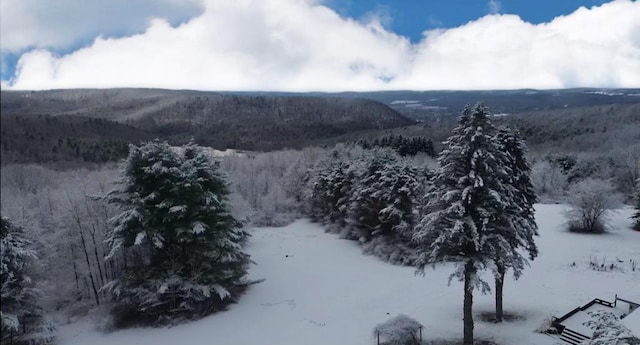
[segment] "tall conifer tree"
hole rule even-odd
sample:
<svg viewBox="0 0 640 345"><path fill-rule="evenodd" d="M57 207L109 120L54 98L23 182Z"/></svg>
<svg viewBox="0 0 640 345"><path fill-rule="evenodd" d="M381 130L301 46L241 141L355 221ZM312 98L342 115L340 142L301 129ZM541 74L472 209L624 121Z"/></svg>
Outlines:
<svg viewBox="0 0 640 345"><path fill-rule="evenodd" d="M413 237L415 242L423 247L424 251L418 263L418 269L423 272L426 265L452 261L457 263L456 270L451 277L464 281L464 345L473 345L473 320L472 315L473 289L480 287L485 291L489 289L488 285L479 279L478 271L486 268L496 259L496 255L512 254L516 250L502 232L513 227L508 216L508 209L517 203L513 200L513 188L505 183L511 174L507 155L502 149L496 138L496 128L490 123L488 108L479 104L464 110L453 133L444 143L444 148L439 157L440 166L432 180L432 189L427 195L428 203L425 208L426 214L416 228Z"/></svg>
<svg viewBox="0 0 640 345"><path fill-rule="evenodd" d="M504 279L507 269L512 268L517 279L520 275L527 261L519 251L513 249L522 248L527 251L530 260L536 259L538 252L534 239L537 234L537 226L533 206L537 199L530 176L531 169L525 155L527 151L526 145L517 133L507 128L501 128L497 134L497 139L501 149L507 154L509 173L508 179L504 182L506 187L510 186L513 203L506 208L507 214L509 218L508 227L501 229L500 235L510 243L505 247L499 246L495 255L495 267L494 271L495 281L496 317L497 322L503 321L503 291Z"/></svg>
<svg viewBox="0 0 640 345"><path fill-rule="evenodd" d="M131 146L129 157L125 163L120 188L110 193L107 200L121 206L122 212L111 220L114 226L109 239L112 246L112 254L124 247L135 253L136 263L127 269L123 277L108 284L106 288L115 295L121 306L141 320L152 323L161 322L177 318L190 318L202 316L217 310L246 274L249 256L242 251L242 246L249 234L241 229L241 223L230 214L227 199L229 193L226 182L219 170L219 163L208 158L202 149L192 144L182 148L182 152L177 152L165 142L154 141L138 147Z"/></svg>
<svg viewBox="0 0 640 345"><path fill-rule="evenodd" d="M35 285L35 280L31 273L33 260L37 259L36 252L31 249L33 243L26 238L23 228L15 225L7 217L2 217L0 221L0 295L1 299L0 312L0 343L25 344L47 344L53 342L55 327L45 318L44 309L39 305L40 292Z"/></svg>

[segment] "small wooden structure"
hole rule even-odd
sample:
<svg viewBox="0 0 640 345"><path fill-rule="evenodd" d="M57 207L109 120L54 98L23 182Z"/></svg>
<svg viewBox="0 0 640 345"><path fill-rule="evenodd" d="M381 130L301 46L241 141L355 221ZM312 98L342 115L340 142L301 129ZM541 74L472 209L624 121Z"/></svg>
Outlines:
<svg viewBox="0 0 640 345"><path fill-rule="evenodd" d="M616 294L613 302L609 302L598 298L596 298L583 306L575 308L566 314L558 318L554 317L552 319L551 326L556 329L561 341L571 345L577 345L587 339L590 339L592 335L586 327L579 327L582 323L580 319L584 319L586 316L586 311L595 306L600 306L613 309L617 308L620 314L621 319L633 312L640 307L640 301L635 302L621 298ZM619 301L628 305L628 309L622 310L619 305ZM568 324L571 319L573 324L571 329Z"/></svg>

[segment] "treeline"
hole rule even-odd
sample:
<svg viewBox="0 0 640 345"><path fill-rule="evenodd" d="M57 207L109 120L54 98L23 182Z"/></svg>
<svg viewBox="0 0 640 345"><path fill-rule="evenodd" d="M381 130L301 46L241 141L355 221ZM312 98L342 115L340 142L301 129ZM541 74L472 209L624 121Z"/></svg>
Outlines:
<svg viewBox="0 0 640 345"><path fill-rule="evenodd" d="M629 145L622 146L605 153L596 152L582 153L532 154L530 158L533 163L533 176L538 194L544 202L562 202L566 197L570 186L586 179L592 179L599 180L612 185L616 192L624 196L625 200L633 204L634 197L633 193L639 185L640 173L640 143L634 143Z"/></svg>
<svg viewBox="0 0 640 345"><path fill-rule="evenodd" d="M126 157L129 143L136 143L153 138L153 134L129 126L98 118L87 118L72 116L64 116L58 117L41 115L32 117L16 115L9 116L2 114L2 121L0 143L1 164L19 163L75 162L100 163L120 160Z"/></svg>
<svg viewBox="0 0 640 345"><path fill-rule="evenodd" d="M401 156L414 156L420 153L424 153L432 157L436 156L434 145L432 140L424 137L404 137L401 135L396 135L391 134L373 140L361 139L356 143L366 149L377 147L389 147L396 151Z"/></svg>
<svg viewBox="0 0 640 345"><path fill-rule="evenodd" d="M599 153L606 153L628 145L640 142L640 103L636 102L632 104L615 104L542 111L529 111L495 119L496 124L504 124L519 131L527 141L532 151L550 153L592 152Z"/></svg>
<svg viewBox="0 0 640 345"><path fill-rule="evenodd" d="M364 252L376 255L384 260L397 264L414 265L417 261L419 250L412 243L412 233L419 218L431 171L427 168L401 158L394 151L380 149L369 151L333 151L331 155L316 165L309 180L308 202L303 212L313 220L326 225L329 231L339 233L341 237L358 241L364 245Z"/></svg>
<svg viewBox="0 0 640 345"><path fill-rule="evenodd" d="M41 145L34 143L29 146L29 153L23 161L34 162L49 161L69 157L83 160L83 154L73 152L63 155L56 155L50 152L60 136L86 140L80 126L90 135L133 143L158 137L176 145L185 144L193 139L199 144L223 150L228 148L257 151L268 151L289 148L302 148L316 141L365 130L394 128L411 125L416 123L381 103L367 99L355 99L332 97L238 95L188 91L119 89L113 90L64 90L33 92L2 92L2 129L11 135L4 139L6 156L20 157L22 153L16 151L25 141L28 134L39 140L40 133L65 132ZM80 122L95 121L97 118L104 122L91 126ZM104 156L102 152L95 152L96 160ZM17 122L16 118L30 122L26 125ZM71 121L75 128L65 128Z"/></svg>

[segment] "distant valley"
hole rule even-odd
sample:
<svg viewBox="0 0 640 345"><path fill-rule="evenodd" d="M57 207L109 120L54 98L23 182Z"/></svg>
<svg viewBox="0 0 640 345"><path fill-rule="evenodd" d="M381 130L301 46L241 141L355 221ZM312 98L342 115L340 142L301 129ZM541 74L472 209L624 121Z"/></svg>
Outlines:
<svg viewBox="0 0 640 345"><path fill-rule="evenodd" d="M410 91L323 93L207 92L179 90L141 89L82 89L42 91L1 91L2 135L1 144L2 164L21 162L101 162L117 160L125 156L129 144L161 137L175 144L183 144L192 139L199 144L222 150L229 148L256 151L267 151L316 145L327 145L364 138L371 139L389 134L428 137L436 143L446 138L458 115L465 105L482 101L490 107L498 124L507 124L520 130L534 148L552 147L570 150L588 149L588 141L614 139L640 140L640 89L608 90L595 89L488 91ZM545 117L544 121L533 121L532 117Z"/></svg>

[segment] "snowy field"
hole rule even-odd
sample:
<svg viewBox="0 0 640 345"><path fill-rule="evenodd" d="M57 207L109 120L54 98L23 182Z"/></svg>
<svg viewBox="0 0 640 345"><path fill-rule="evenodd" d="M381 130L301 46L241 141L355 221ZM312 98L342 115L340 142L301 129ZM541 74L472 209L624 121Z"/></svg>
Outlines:
<svg viewBox="0 0 640 345"><path fill-rule="evenodd" d="M426 339L462 337L462 284L454 280L449 288L446 283L452 267L441 266L434 270L428 269L425 276L415 275L414 268L395 266L363 254L355 242L339 239L336 235L324 233L323 228L302 219L284 228L255 228L248 250L256 264L250 268L250 279L266 278L265 282L252 286L237 304L230 306L229 310L188 324L162 329L133 329L104 334L96 331L90 321L86 320L60 327L59 345L166 345L170 344L209 345L243 345L248 344L307 345L322 344L367 345L376 344L371 331L377 324L401 313L415 318L425 326L424 335ZM616 231L602 235L571 234L563 230L564 218L561 205L537 205L536 214L541 236L537 240L541 253L539 257L517 282L507 277L504 294L505 312L521 315L522 319L497 325L476 319L475 332L477 339L492 339L502 345L551 345L556 342L553 338L533 332L545 319L563 314L597 297L612 302L616 293L622 297L640 294L640 268L631 273L630 259L640 260L640 232L630 231L632 209L623 210L614 216L612 223ZM493 311L494 297L476 292L474 299L474 314ZM619 267L605 272L593 270L589 265L591 259L615 264ZM486 275L487 280L492 284L492 276Z"/></svg>

